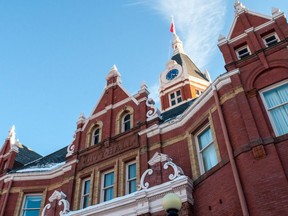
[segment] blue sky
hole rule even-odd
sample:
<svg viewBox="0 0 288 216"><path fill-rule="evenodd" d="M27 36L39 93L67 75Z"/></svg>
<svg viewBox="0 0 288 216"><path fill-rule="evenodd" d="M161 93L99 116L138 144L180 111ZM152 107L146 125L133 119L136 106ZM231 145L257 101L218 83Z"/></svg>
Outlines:
<svg viewBox="0 0 288 216"><path fill-rule="evenodd" d="M213 0L209 1L195 0L63 0L0 0L0 99L1 103L0 122L0 146L3 144L12 125L16 125L16 137L22 143L42 155L46 155L71 143L79 115L83 112L85 116L89 116L100 96L105 85L105 78L111 67L115 64L120 72L124 88L132 94L137 92L144 80L148 86L152 97L157 100L158 79L160 74L165 68L171 50L170 15L174 16L177 32L184 44L184 49L201 70L208 69L213 80L225 71L221 54L217 46L217 40L220 33L227 36L234 17L234 0ZM288 4L287 0L255 0L251 1L243 0L243 4L250 10L264 14L271 15L271 7L278 7L287 14Z"/></svg>

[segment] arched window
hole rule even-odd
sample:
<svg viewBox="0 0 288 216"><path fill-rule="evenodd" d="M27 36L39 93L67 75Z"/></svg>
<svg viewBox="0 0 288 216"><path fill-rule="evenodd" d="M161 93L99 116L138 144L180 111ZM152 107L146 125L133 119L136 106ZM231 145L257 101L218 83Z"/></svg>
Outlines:
<svg viewBox="0 0 288 216"><path fill-rule="evenodd" d="M122 132L124 132L130 130L131 126L131 117L130 113L127 113L123 116L122 121Z"/></svg>
<svg viewBox="0 0 288 216"><path fill-rule="evenodd" d="M94 144L94 145L100 142L100 128L96 128L93 133L92 144Z"/></svg>

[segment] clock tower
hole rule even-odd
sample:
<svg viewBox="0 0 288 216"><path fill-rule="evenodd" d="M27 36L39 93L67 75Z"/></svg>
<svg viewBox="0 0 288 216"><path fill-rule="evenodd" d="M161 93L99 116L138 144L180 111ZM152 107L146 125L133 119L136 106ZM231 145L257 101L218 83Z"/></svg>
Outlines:
<svg viewBox="0 0 288 216"><path fill-rule="evenodd" d="M210 84L210 77L207 70L203 74L186 54L185 55L182 42L179 38L175 31L173 31L173 41L172 45L173 51L173 55L171 59L167 62L165 70L161 73L160 78L160 87L159 91L162 111L168 110L185 103L201 95L201 94Z"/></svg>

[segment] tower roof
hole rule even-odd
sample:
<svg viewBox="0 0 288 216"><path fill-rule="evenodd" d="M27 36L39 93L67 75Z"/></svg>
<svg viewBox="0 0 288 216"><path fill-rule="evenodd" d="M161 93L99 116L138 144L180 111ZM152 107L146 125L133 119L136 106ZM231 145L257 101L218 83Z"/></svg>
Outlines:
<svg viewBox="0 0 288 216"><path fill-rule="evenodd" d="M172 57L172 60L174 60L180 65L187 68L187 71L189 75L202 79L206 80L204 81L209 81L209 80L199 69L187 55L183 53L178 53Z"/></svg>

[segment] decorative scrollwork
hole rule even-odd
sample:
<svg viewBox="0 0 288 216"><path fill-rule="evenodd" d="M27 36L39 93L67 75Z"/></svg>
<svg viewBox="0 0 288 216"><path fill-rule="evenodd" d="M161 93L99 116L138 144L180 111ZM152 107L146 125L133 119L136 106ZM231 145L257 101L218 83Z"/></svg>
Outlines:
<svg viewBox="0 0 288 216"><path fill-rule="evenodd" d="M70 206L69 202L65 199L60 199L62 200L59 200L58 204L59 206L63 204L64 205L64 209L61 211L60 211L59 215L61 216L67 214L70 210Z"/></svg>
<svg viewBox="0 0 288 216"><path fill-rule="evenodd" d="M178 166L171 161L169 161L165 163L163 167L164 169L168 169L169 165L170 166L173 168L174 172L174 173L169 175L169 179L172 180L173 180L178 177L182 175L184 175L183 170Z"/></svg>
<svg viewBox="0 0 288 216"><path fill-rule="evenodd" d="M41 216L45 216L46 210L50 209L51 207L51 203L55 201L55 200L59 200L58 203L59 206L63 204L64 205L64 209L61 211L60 211L59 215L62 216L66 214L70 211L70 205L68 201L66 199L66 194L61 191L60 192L56 190L55 190L48 200L49 200L50 204L49 202L43 209Z"/></svg>
<svg viewBox="0 0 288 216"><path fill-rule="evenodd" d="M143 189L147 189L149 187L149 183L147 182L144 183L145 177L148 175L152 175L153 171L152 169L147 169L143 174L141 177L140 181L139 190Z"/></svg>
<svg viewBox="0 0 288 216"><path fill-rule="evenodd" d="M70 156L74 153L75 147L74 142L76 138L76 131L73 136L73 139L71 143L67 148L67 152L66 157Z"/></svg>
<svg viewBox="0 0 288 216"><path fill-rule="evenodd" d="M157 116L159 115L155 115L159 113L159 111L157 107L155 105L155 101L154 103L153 99L149 98L146 100L146 105L152 109L150 110L146 113L146 117L148 118L152 118Z"/></svg>
<svg viewBox="0 0 288 216"><path fill-rule="evenodd" d="M45 208L44 206L42 213L41 214L41 216L47 216L45 214L46 210L51 208L51 204L49 202L46 206L45 204Z"/></svg>

